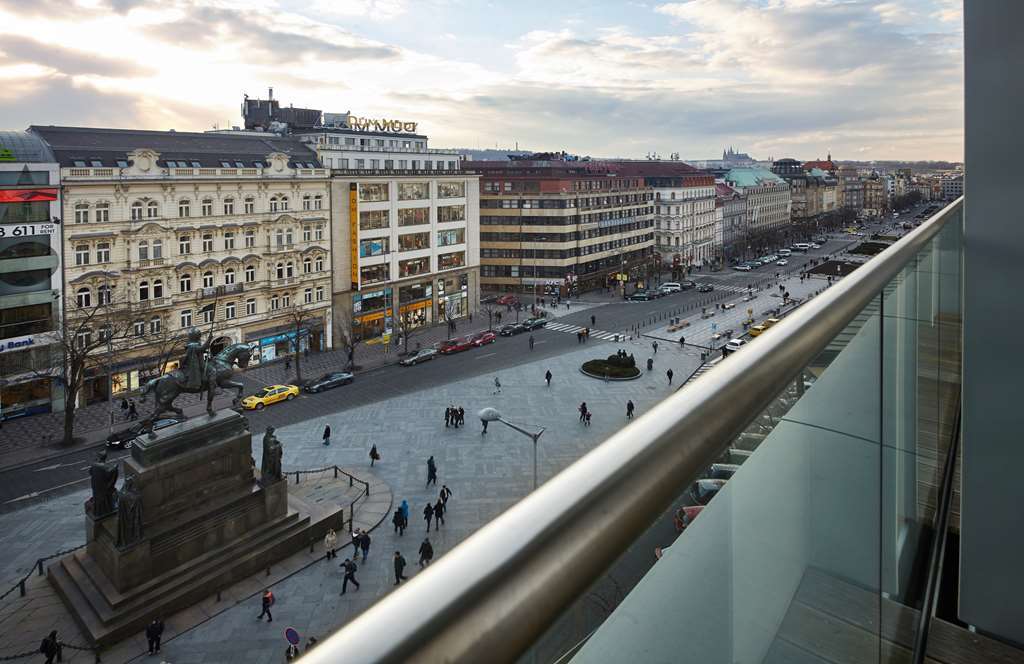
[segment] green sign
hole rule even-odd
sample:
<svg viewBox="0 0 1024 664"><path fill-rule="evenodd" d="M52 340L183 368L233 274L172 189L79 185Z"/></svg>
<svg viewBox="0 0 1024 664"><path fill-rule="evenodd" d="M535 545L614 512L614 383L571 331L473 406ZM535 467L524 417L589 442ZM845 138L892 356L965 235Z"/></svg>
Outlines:
<svg viewBox="0 0 1024 664"><path fill-rule="evenodd" d="M9 162L13 162L17 160L12 150L5 148L0 148L0 161Z"/></svg>

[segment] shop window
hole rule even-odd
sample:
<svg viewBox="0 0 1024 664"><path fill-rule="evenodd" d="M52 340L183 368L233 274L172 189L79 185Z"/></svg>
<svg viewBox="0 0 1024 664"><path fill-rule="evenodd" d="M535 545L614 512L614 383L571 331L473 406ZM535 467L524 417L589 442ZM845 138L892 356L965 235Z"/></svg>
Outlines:
<svg viewBox="0 0 1024 664"><path fill-rule="evenodd" d="M401 278L422 274L430 273L430 257L419 258L399 261L399 273Z"/></svg>
<svg viewBox="0 0 1024 664"><path fill-rule="evenodd" d="M424 282L406 286L402 286L399 291L399 299L401 303L407 303L431 298L432 294L432 286L430 282Z"/></svg>
<svg viewBox="0 0 1024 664"><path fill-rule="evenodd" d="M90 214L90 209L88 203L79 203L74 207L75 222L76 224L87 223L89 222Z"/></svg>
<svg viewBox="0 0 1024 664"><path fill-rule="evenodd" d="M439 231L437 234L439 247L461 244L465 242L465 228L459 228L451 230Z"/></svg>
<svg viewBox="0 0 1024 664"><path fill-rule="evenodd" d="M398 239L399 251L408 251L426 249L430 249L430 232L415 233L400 235Z"/></svg>
<svg viewBox="0 0 1024 664"><path fill-rule="evenodd" d="M400 208L398 211L398 226L422 225L430 223L430 209L427 207L421 207L419 208Z"/></svg>
<svg viewBox="0 0 1024 664"><path fill-rule="evenodd" d="M430 189L428 182L404 182L398 184L398 200L402 201L407 200L424 200L429 199Z"/></svg>
<svg viewBox="0 0 1024 664"><path fill-rule="evenodd" d="M368 184L358 184L359 201L364 202L386 201L389 200L389 187L388 183L372 183ZM363 164L357 164L357 168L363 168Z"/></svg>
<svg viewBox="0 0 1024 664"><path fill-rule="evenodd" d="M438 198L459 198L465 196L465 182L438 182Z"/></svg>
<svg viewBox="0 0 1024 664"><path fill-rule="evenodd" d="M360 257L370 257L383 255L389 251L389 238L384 237L382 238L375 238L360 240L359 245L359 253Z"/></svg>
<svg viewBox="0 0 1024 664"><path fill-rule="evenodd" d="M454 252L456 253L442 254L438 255L438 271L445 270L461 267L465 265L465 252Z"/></svg>
<svg viewBox="0 0 1024 664"><path fill-rule="evenodd" d="M382 265L369 266L360 268L360 282L364 285L368 285L383 282L389 279L389 264L380 264Z"/></svg>
<svg viewBox="0 0 1024 664"><path fill-rule="evenodd" d="M359 212L359 224L360 230L366 231L380 229L389 227L389 210L365 210Z"/></svg>
<svg viewBox="0 0 1024 664"><path fill-rule="evenodd" d="M440 206L437 208L438 222L448 222L465 221L465 205L454 205L452 206Z"/></svg>

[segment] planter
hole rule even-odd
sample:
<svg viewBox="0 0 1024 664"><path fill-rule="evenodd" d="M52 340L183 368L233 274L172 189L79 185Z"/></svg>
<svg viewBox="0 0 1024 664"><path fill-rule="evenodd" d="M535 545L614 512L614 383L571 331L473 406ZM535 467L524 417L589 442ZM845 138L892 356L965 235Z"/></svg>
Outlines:
<svg viewBox="0 0 1024 664"><path fill-rule="evenodd" d="M581 365L580 370L584 375L603 380L614 380L621 381L638 379L643 372L630 360L616 356L611 356L605 360L601 359L590 360Z"/></svg>

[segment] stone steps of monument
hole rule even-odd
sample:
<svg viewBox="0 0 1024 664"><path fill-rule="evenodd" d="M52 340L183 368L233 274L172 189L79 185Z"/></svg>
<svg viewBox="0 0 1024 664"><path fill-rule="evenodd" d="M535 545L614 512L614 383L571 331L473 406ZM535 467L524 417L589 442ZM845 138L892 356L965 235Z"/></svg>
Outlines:
<svg viewBox="0 0 1024 664"><path fill-rule="evenodd" d="M51 582L66 602L74 607L74 614L84 632L101 645L113 643L138 632L156 615L165 616L209 597L215 593L263 569L266 560L279 560L303 546L308 542L309 516L300 517L294 511L252 537L240 539L181 568L160 576L136 589L129 596L118 593L106 582L95 582L104 578L98 567L87 571L88 559L81 552L66 557L48 569ZM98 586L105 586L114 595L108 595ZM115 599L117 606L111 604L107 599Z"/></svg>
<svg viewBox="0 0 1024 664"><path fill-rule="evenodd" d="M154 540L150 553L155 557L168 552L189 541L200 537L204 534L215 530L219 527L236 519L241 519L247 513L263 509L263 501L248 499L236 502L216 513L214 517L206 517L192 521L183 527L175 529L173 535L160 537Z"/></svg>

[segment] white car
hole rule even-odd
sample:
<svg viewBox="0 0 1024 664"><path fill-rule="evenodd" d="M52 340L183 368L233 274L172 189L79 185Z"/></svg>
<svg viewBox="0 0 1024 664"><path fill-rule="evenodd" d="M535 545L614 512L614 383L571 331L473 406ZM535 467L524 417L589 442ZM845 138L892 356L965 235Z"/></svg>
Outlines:
<svg viewBox="0 0 1024 664"><path fill-rule="evenodd" d="M752 268L748 265L739 265L734 267L734 270L741 271L751 271Z"/></svg>
<svg viewBox="0 0 1024 664"><path fill-rule="evenodd" d="M734 352L740 349L748 343L742 339L732 339L724 346L729 352Z"/></svg>
<svg viewBox="0 0 1024 664"><path fill-rule="evenodd" d="M777 266L784 266L788 265L788 261L784 259L780 260L779 259L776 263Z"/></svg>
<svg viewBox="0 0 1024 664"><path fill-rule="evenodd" d="M659 288L659 290L665 293L674 293L681 292L682 288L681 284L674 282L667 282L662 284Z"/></svg>
<svg viewBox="0 0 1024 664"><path fill-rule="evenodd" d="M821 247L821 245L816 243L812 244L811 243L811 248L814 249L820 249Z"/></svg>

